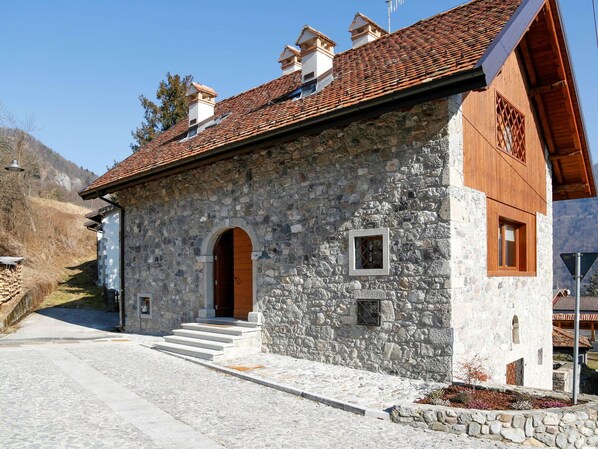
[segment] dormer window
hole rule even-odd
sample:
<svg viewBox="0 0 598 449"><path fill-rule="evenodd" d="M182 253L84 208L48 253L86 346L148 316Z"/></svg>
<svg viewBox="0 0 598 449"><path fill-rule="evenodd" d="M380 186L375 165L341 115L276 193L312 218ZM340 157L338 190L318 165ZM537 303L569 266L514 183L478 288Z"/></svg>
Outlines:
<svg viewBox="0 0 598 449"><path fill-rule="evenodd" d="M217 116L212 119L203 122L189 127L186 139L193 137L199 133L205 130L217 126L219 124L233 113L229 112L224 114Z"/></svg>

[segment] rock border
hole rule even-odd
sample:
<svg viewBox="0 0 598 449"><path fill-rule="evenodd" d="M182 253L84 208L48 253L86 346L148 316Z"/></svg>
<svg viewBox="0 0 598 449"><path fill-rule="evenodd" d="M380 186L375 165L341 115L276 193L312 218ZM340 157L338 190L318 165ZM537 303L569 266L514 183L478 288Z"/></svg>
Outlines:
<svg viewBox="0 0 598 449"><path fill-rule="evenodd" d="M466 434L472 437L495 440L535 447L543 447L563 449L589 449L598 447L598 404L596 396L584 396L580 398L587 402L575 406L559 408L518 411L492 411L457 408L424 404L402 403L395 406L390 413L393 422L418 428L457 434ZM537 390L517 388L510 390L538 394Z"/></svg>

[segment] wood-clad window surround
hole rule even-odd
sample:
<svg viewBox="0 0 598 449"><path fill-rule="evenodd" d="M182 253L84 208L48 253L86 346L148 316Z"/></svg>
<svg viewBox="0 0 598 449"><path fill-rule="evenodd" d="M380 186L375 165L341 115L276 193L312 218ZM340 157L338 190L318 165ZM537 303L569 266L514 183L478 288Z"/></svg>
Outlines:
<svg viewBox="0 0 598 449"><path fill-rule="evenodd" d="M525 128L525 116L501 95L497 91L496 96L496 119L497 145L499 149L510 155L522 163L526 163Z"/></svg>
<svg viewBox="0 0 598 449"><path fill-rule="evenodd" d="M488 276L536 276L536 219L535 215L516 209L487 198L488 226Z"/></svg>

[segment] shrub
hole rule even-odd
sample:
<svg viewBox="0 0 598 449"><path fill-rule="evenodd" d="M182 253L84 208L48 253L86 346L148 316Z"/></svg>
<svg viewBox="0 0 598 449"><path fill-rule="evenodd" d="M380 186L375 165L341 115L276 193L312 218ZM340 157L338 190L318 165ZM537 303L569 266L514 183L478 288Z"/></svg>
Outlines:
<svg viewBox="0 0 598 449"><path fill-rule="evenodd" d="M430 400L430 404L435 405L441 406L450 407L450 401L445 399L439 398L431 398Z"/></svg>
<svg viewBox="0 0 598 449"><path fill-rule="evenodd" d="M520 399L513 402L510 406L510 408L514 410L529 410L533 408L533 404L532 401L525 399Z"/></svg>
<svg viewBox="0 0 598 449"><path fill-rule="evenodd" d="M490 408L487 403L482 400L476 399L472 399L467 405L468 408L471 409L486 410L490 409Z"/></svg>
<svg viewBox="0 0 598 449"><path fill-rule="evenodd" d="M445 394L445 390L443 389L438 389L433 391L432 391L427 394L426 397L431 400L437 399L441 399L444 395Z"/></svg>
<svg viewBox="0 0 598 449"><path fill-rule="evenodd" d="M472 395L473 394L469 391L460 391L459 393L450 399L453 402L457 403L461 403L465 405L469 404L473 398Z"/></svg>
<svg viewBox="0 0 598 449"><path fill-rule="evenodd" d="M459 363L459 375L466 383L471 385L475 389L476 385L489 379L489 375L487 371L484 367L486 360L481 358L477 355L467 360Z"/></svg>
<svg viewBox="0 0 598 449"><path fill-rule="evenodd" d="M544 408L558 408L565 407L568 405L564 403L559 401L554 400L550 400L548 401L544 401L541 403L541 407Z"/></svg>

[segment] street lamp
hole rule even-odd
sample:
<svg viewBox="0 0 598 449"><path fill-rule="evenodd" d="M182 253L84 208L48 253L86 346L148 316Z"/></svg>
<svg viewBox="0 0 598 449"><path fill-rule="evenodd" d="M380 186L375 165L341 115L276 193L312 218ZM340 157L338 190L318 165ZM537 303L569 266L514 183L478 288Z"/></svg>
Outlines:
<svg viewBox="0 0 598 449"><path fill-rule="evenodd" d="M5 167L6 170L14 172L23 172L24 170L25 169L21 167L18 162L17 159L13 159L10 165L6 166Z"/></svg>
<svg viewBox="0 0 598 449"><path fill-rule="evenodd" d="M14 172L22 172L25 170L20 165L17 159L13 159L10 165L5 166L4 168L9 171ZM13 152L14 151L12 147L5 142L1 141L0 140L0 144L6 149L11 152Z"/></svg>

